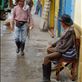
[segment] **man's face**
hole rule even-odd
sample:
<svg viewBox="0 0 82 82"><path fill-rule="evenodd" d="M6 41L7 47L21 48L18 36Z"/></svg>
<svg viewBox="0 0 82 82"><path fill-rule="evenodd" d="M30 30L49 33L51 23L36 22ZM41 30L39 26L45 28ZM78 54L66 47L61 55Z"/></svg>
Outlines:
<svg viewBox="0 0 82 82"><path fill-rule="evenodd" d="M68 28L68 26L62 22L61 23L64 29Z"/></svg>
<svg viewBox="0 0 82 82"><path fill-rule="evenodd" d="M62 21L61 23L64 28L65 25Z"/></svg>
<svg viewBox="0 0 82 82"><path fill-rule="evenodd" d="M20 7L23 7L24 5L24 0L20 0L18 3Z"/></svg>

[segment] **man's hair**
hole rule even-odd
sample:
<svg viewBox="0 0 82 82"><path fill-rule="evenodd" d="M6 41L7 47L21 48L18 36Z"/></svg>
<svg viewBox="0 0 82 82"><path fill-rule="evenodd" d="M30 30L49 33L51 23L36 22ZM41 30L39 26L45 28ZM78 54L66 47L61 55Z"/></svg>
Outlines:
<svg viewBox="0 0 82 82"><path fill-rule="evenodd" d="M58 19L66 25L69 26L73 25L73 21L69 15L65 14L63 14L61 18L62 19Z"/></svg>
<svg viewBox="0 0 82 82"><path fill-rule="evenodd" d="M16 3L17 5L19 1L22 1L20 0L16 0ZM23 1L25 1L25 0L21 0Z"/></svg>

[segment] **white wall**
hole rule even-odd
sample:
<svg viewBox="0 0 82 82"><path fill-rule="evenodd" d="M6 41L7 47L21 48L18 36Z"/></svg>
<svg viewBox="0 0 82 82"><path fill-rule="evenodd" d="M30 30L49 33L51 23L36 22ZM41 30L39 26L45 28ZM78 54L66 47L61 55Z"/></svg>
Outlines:
<svg viewBox="0 0 82 82"><path fill-rule="evenodd" d="M81 27L82 27L82 0L75 0L75 6L74 19L74 23Z"/></svg>

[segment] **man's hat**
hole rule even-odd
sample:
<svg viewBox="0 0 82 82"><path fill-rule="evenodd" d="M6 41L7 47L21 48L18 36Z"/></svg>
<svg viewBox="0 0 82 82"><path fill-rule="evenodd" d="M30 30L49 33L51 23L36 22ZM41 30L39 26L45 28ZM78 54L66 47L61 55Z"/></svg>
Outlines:
<svg viewBox="0 0 82 82"><path fill-rule="evenodd" d="M70 16L66 14L63 14L61 18L59 20L65 24L69 26L73 25L73 22Z"/></svg>

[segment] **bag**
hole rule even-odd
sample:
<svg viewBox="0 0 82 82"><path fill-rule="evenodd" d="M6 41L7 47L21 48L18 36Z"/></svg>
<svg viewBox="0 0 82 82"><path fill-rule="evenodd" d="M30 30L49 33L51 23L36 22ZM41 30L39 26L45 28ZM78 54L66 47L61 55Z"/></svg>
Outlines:
<svg viewBox="0 0 82 82"><path fill-rule="evenodd" d="M20 28L22 26L27 22L20 21L16 21L16 26Z"/></svg>
<svg viewBox="0 0 82 82"><path fill-rule="evenodd" d="M40 30L45 31L49 30L48 29L48 21L44 20L46 19L41 18L40 25Z"/></svg>

